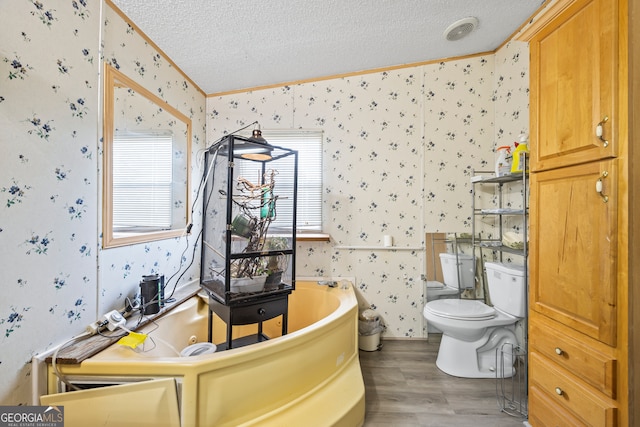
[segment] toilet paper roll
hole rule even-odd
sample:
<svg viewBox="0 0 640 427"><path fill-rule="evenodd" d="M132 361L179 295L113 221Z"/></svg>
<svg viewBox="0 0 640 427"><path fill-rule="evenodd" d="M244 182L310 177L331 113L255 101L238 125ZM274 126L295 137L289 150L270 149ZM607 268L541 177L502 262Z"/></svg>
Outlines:
<svg viewBox="0 0 640 427"><path fill-rule="evenodd" d="M383 243L385 247L389 247L393 246L393 237L389 235L384 235L383 239Z"/></svg>

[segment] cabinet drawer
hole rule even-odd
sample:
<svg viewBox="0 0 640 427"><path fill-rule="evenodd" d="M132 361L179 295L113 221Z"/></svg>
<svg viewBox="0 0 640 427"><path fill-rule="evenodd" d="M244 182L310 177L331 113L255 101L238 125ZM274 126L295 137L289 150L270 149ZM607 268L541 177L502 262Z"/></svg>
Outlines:
<svg viewBox="0 0 640 427"><path fill-rule="evenodd" d="M533 350L529 357L529 376L531 389L539 388L541 392L558 406L568 411L586 425L594 427L614 427L617 423L617 409L614 402L603 395L592 389L568 372L548 360Z"/></svg>
<svg viewBox="0 0 640 427"><path fill-rule="evenodd" d="M542 390L535 385L530 387L529 394L529 411L528 415L530 424L535 427L565 427L569 426L576 427L587 427L588 425L574 416L574 415L556 402Z"/></svg>
<svg viewBox="0 0 640 427"><path fill-rule="evenodd" d="M529 331L530 345L533 350L545 356L555 363L579 377L590 385L611 398L615 398L616 384L616 360L589 347L583 343L546 325L539 322L531 322Z"/></svg>
<svg viewBox="0 0 640 427"><path fill-rule="evenodd" d="M287 311L287 299L285 298L275 300L262 302L245 306L232 308L232 315L231 324L236 325L251 324L271 319L284 313Z"/></svg>

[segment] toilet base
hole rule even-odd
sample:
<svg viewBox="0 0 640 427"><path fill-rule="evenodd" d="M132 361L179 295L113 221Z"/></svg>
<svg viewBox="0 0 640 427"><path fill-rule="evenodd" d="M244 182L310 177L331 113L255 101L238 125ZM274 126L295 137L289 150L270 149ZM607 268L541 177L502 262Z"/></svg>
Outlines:
<svg viewBox="0 0 640 427"><path fill-rule="evenodd" d="M512 328L500 327L489 329L479 340L470 342L460 340L443 333L435 366L448 375L465 378L508 378L515 375L513 355L507 354L499 354L502 347L506 344L517 345L517 340Z"/></svg>

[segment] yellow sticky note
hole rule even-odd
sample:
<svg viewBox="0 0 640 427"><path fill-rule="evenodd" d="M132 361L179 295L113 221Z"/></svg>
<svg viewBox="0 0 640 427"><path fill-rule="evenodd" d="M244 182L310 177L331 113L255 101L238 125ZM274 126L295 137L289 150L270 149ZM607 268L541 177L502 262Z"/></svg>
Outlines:
<svg viewBox="0 0 640 427"><path fill-rule="evenodd" d="M147 337L147 334L143 334L134 332L130 332L128 335L123 337L117 342L118 344L130 347L134 349L145 341Z"/></svg>

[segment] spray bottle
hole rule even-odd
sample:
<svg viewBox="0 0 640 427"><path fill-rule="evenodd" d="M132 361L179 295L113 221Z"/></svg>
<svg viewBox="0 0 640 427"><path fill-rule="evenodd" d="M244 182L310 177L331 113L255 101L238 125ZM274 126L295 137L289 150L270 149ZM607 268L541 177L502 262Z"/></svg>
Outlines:
<svg viewBox="0 0 640 427"><path fill-rule="evenodd" d="M497 177L505 176L510 174L511 170L511 164L512 160L511 153L511 146L501 146L496 149L498 153L498 158L496 163L495 172Z"/></svg>

